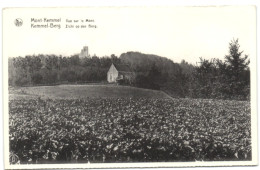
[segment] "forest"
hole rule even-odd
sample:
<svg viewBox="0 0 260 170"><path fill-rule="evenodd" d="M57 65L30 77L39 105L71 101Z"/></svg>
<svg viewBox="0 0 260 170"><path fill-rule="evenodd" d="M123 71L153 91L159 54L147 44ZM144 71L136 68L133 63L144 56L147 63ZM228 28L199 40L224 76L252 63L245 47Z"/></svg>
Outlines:
<svg viewBox="0 0 260 170"><path fill-rule="evenodd" d="M81 58L77 55L69 56L47 55L46 54L32 55L28 55L24 57L13 57L8 59L9 86L27 86L46 85L69 84L105 83L106 84L107 72L112 63L129 65L135 74L135 78L134 83L130 86L152 89L161 90L173 97L180 98L202 98L221 99L250 100L250 70L249 65L250 61L248 55L244 55L240 48L238 39L232 39L227 47L229 53L225 56L224 60L216 59L206 60L202 56L196 65L190 64L183 59L179 64L169 59L155 55L145 54L138 52L127 52L117 56L113 55L100 57L95 55L90 57ZM120 84L129 85L127 82L120 82Z"/></svg>

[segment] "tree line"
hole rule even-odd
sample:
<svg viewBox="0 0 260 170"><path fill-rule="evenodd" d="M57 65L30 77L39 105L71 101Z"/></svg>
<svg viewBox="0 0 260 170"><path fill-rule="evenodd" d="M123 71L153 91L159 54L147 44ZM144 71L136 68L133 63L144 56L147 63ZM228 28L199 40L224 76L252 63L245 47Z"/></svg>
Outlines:
<svg viewBox="0 0 260 170"><path fill-rule="evenodd" d="M155 84L157 84L156 88L158 87L174 97L178 96L181 97L204 98L223 99L250 100L250 70L249 65L250 61L247 55L242 55L244 51L240 51L240 47L238 39L233 39L229 44L229 54L225 55L224 61L219 59L213 59L209 60L201 58L198 66L191 65L183 60L182 61L177 69L174 74L169 75L168 78L165 78L159 69L152 68L150 73L153 72L155 77L149 79Z"/></svg>
<svg viewBox="0 0 260 170"><path fill-rule="evenodd" d="M101 57L93 56L89 58L81 58L77 55L75 55L68 57L53 55L27 55L29 56L21 57L9 58L9 85L14 86L36 85L41 84L49 84L49 85L57 83L69 83L92 82L98 82L105 81L108 69L112 63L119 63L119 58L112 54L110 57Z"/></svg>
<svg viewBox="0 0 260 170"><path fill-rule="evenodd" d="M226 55L224 60L216 59L209 60L201 58L198 65L193 65L188 63L184 60L180 63L176 63L169 59L154 55L144 54L137 52L131 52L123 53L118 57L114 55L102 57L95 56L84 58L80 58L76 55L68 57L53 55L36 55L21 57L9 58L9 85L13 86L40 85L50 85L62 83L78 83L101 82L106 82L107 76L107 72L112 63L119 64L128 64L135 74L135 79L131 85L144 88L162 90L174 97L210 98L223 99L233 99L244 100L250 98L250 76L249 59L247 55L242 55L244 51L240 51L240 47L238 39L233 39L229 44L229 54ZM119 83L127 84L127 82L121 82Z"/></svg>

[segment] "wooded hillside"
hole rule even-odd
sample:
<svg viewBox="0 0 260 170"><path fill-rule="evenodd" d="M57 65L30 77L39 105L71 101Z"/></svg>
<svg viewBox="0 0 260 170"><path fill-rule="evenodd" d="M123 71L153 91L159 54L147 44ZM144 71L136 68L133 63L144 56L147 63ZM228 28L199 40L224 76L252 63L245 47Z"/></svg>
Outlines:
<svg viewBox="0 0 260 170"><path fill-rule="evenodd" d="M136 75L133 86L145 88L162 90L174 97L212 98L233 99L249 99L250 93L250 77L249 60L247 55L242 56L243 51L239 50L239 45L238 40L232 40L229 45L229 54L226 55L224 62L218 59L206 60L201 57L199 66L191 65L184 60L180 63L175 63L171 60L160 56L149 54L145 54L138 52L127 52L122 54L118 57L114 55L102 57L93 56L86 58L79 58L78 54L69 57L52 55L30 55L22 57L9 58L9 85L14 86L41 85L52 85L64 83L78 83L101 82L106 82L107 76L107 72L112 63L119 64L125 64L129 65Z"/></svg>

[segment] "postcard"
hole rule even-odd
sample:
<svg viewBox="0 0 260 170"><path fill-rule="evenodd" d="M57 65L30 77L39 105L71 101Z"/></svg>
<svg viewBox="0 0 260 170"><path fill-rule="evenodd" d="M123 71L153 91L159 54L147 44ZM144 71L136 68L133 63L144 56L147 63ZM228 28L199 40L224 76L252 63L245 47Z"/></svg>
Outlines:
<svg viewBox="0 0 260 170"><path fill-rule="evenodd" d="M3 8L3 68L4 122L4 159L6 169L73 168L132 168L230 166L246 166L258 164L257 149L256 44L256 6L229 6L179 7L175 6L145 7L125 7L63 7L41 8Z"/></svg>

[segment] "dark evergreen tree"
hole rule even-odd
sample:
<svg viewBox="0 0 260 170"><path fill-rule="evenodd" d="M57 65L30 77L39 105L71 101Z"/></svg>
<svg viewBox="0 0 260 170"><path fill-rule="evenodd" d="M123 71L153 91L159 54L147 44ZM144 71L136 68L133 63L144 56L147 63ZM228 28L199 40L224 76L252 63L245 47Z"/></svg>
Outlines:
<svg viewBox="0 0 260 170"><path fill-rule="evenodd" d="M231 94L232 95L237 96L246 95L244 94L246 86L249 87L250 83L250 74L248 66L250 62L247 55L242 56L243 51L240 51L240 46L238 40L239 39L233 39L229 44L229 54L225 56L225 60L227 64L227 73L229 79L230 89L232 89Z"/></svg>
<svg viewBox="0 0 260 170"><path fill-rule="evenodd" d="M232 81L241 81L241 73L242 75L244 71L248 69L248 66L250 62L251 61L246 59L248 59L248 55L242 56L243 51L241 51L239 50L240 46L238 42L238 39L233 39L229 44L229 54L225 56L225 59L228 65L229 71L231 73L232 77Z"/></svg>

